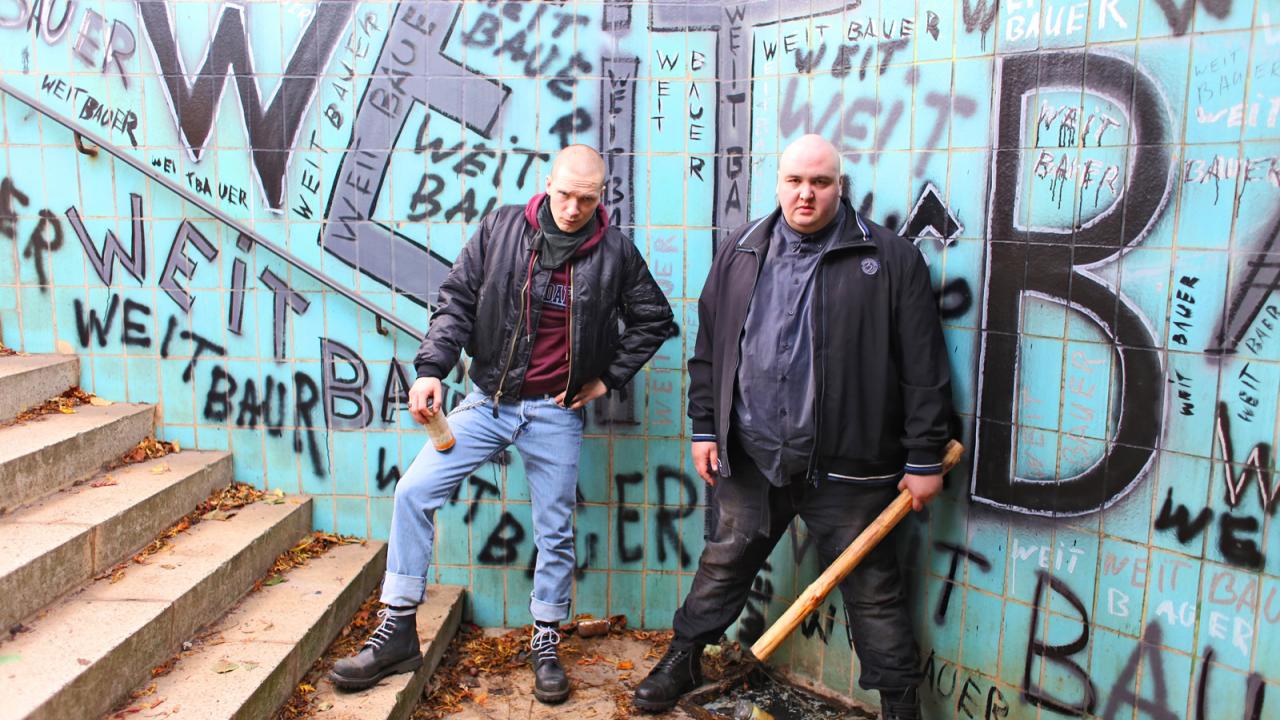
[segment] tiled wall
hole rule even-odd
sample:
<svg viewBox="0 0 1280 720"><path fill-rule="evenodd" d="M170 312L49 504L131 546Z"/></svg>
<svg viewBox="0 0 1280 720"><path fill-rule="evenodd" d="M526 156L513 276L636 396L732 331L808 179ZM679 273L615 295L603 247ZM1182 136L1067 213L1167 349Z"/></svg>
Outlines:
<svg viewBox="0 0 1280 720"><path fill-rule="evenodd" d="M1280 550L1274 465L1280 350L1280 6L1272 0L1005 0L483 3L479 2L0 1L0 78L180 186L180 196L104 151L79 150L73 133L5 94L0 213L0 339L20 351L80 353L85 387L110 398L160 404L163 435L190 447L233 449L239 479L317 497L316 526L385 538L396 477L426 440L403 411L416 339L358 304L424 329L434 291L478 219L497 203L520 203L542 186L549 157L566 142L593 143L609 152L608 202L614 221L630 231L674 305L681 328L621 399L593 409L580 477L578 612L626 613L634 623L663 628L686 588L701 545L703 490L688 462L683 363L697 330L694 309L719 232L769 210L779 149L808 130L842 147L856 207L917 243L935 274L970 455L926 518L914 518L901 536L927 673L926 695L936 717L1280 718ZM471 586L475 620L484 624L526 623L533 530L521 466L514 454L477 472L442 513L434 579ZM841 615L831 601L779 658L834 689L863 698ZM750 640L818 570L802 532L782 541L732 636ZM264 241L260 244L200 210L190 198L201 197Z"/></svg>

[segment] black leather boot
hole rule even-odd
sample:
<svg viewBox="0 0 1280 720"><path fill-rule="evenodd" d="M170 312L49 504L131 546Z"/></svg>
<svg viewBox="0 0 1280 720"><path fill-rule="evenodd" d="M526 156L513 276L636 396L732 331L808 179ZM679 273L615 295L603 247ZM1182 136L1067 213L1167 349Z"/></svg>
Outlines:
<svg viewBox="0 0 1280 720"><path fill-rule="evenodd" d="M880 691L883 720L918 720L922 718L920 704L916 688L912 687L899 691Z"/></svg>
<svg viewBox="0 0 1280 720"><path fill-rule="evenodd" d="M561 639L558 623L535 623L530 643L530 659L533 665L534 679L534 695L540 702L550 704L562 702L568 697L570 690L569 681L558 657L558 646Z"/></svg>
<svg viewBox="0 0 1280 720"><path fill-rule="evenodd" d="M416 670L423 662L416 627L416 610L402 615L393 615L391 608L378 611L382 622L356 655L337 661L329 674L329 678L337 688L345 690L361 690L371 687L388 675Z"/></svg>
<svg viewBox="0 0 1280 720"><path fill-rule="evenodd" d="M637 708L646 712L661 712L672 708L682 695L702 684L702 678L700 661L703 648L699 645L687 647L673 647L662 657L644 680L635 689L633 702Z"/></svg>

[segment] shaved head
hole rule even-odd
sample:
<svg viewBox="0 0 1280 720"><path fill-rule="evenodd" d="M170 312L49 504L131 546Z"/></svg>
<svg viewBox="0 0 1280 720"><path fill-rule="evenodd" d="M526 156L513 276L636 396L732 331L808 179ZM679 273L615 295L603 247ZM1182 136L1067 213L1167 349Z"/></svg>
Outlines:
<svg viewBox="0 0 1280 720"><path fill-rule="evenodd" d="M836 177L840 176L841 164L842 160L839 152L833 144L825 138L816 134L806 134L796 140L786 147L780 159L780 167L789 163L806 162L814 162L820 165L829 165L831 171Z"/></svg>
<svg viewBox="0 0 1280 720"><path fill-rule="evenodd" d="M557 154L546 182L546 189L552 214L557 226L564 232L575 232L583 227L591 219L599 205L603 191L606 168L603 158L596 150L585 145L576 144L566 147Z"/></svg>
<svg viewBox="0 0 1280 720"><path fill-rule="evenodd" d="M605 172L605 164L601 155L594 149L588 146L580 144L574 144L566 147L559 152L553 162L550 176L554 177L561 173L568 172L579 177L588 178L597 177L599 184L603 184Z"/></svg>
<svg viewBox="0 0 1280 720"><path fill-rule="evenodd" d="M813 233L827 226L835 218L839 208L842 181L841 174L841 156L833 144L817 134L807 134L792 142L783 152L779 161L777 192L780 207L787 223L794 229L803 233Z"/></svg>

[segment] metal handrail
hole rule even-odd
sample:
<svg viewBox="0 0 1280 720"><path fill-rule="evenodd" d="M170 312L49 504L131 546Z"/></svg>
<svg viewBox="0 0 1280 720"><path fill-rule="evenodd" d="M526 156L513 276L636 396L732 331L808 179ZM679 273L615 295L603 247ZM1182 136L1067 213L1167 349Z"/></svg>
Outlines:
<svg viewBox="0 0 1280 720"><path fill-rule="evenodd" d="M414 326L356 294L322 272L278 245L268 240L196 194L189 191L103 138L91 130L80 128L56 111L43 104L38 100L11 86L6 80L0 79L0 91L13 97L78 135L87 139L117 159L122 161L149 178L233 229L256 244L261 244L270 251L369 312L378 318L384 319L402 331L417 339L424 336Z"/></svg>

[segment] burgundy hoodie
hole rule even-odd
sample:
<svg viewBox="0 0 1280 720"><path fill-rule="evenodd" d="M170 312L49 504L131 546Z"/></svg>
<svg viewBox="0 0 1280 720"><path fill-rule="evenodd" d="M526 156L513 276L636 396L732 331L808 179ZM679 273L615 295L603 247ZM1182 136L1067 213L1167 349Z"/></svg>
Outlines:
<svg viewBox="0 0 1280 720"><path fill-rule="evenodd" d="M608 218L603 206L597 206L597 229L575 252L571 258L553 271L542 297L542 311L533 342L530 360L521 392L522 397L557 394L565 390L568 380L569 366L570 316L572 305L572 268L576 260L591 252L600 242L608 226ZM537 212L547 193L538 193L526 205L524 213L526 219L535 230L540 229ZM525 285L530 289L538 254L536 249L531 253L527 273L530 281Z"/></svg>

